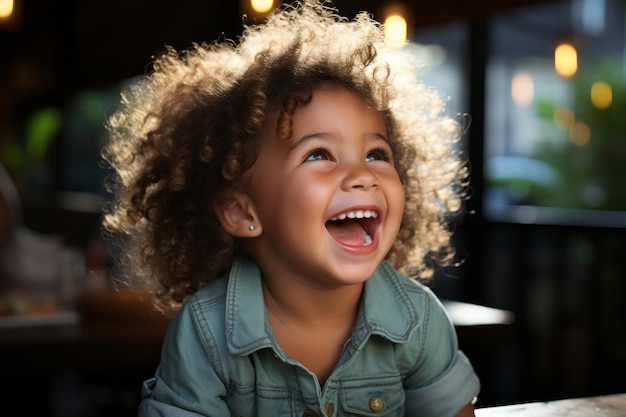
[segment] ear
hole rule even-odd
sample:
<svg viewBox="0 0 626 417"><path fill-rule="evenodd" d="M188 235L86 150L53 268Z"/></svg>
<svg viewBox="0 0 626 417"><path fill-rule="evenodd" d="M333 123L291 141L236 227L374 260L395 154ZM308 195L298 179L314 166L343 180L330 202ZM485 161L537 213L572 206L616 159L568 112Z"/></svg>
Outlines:
<svg viewBox="0 0 626 417"><path fill-rule="evenodd" d="M261 224L256 213L253 202L247 194L237 190L231 189L225 193L224 197L221 202L213 207L215 213L226 232L235 237L256 237L260 235L262 231Z"/></svg>

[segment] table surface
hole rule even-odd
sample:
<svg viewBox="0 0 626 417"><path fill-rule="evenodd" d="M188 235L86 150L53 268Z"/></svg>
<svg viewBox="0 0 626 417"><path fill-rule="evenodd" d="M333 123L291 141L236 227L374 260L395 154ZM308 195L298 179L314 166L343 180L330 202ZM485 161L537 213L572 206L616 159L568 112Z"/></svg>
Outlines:
<svg viewBox="0 0 626 417"><path fill-rule="evenodd" d="M494 407L480 408L475 411L476 417L587 417L591 416L598 417L622 417L626 416L626 393L585 398L568 399L544 402L538 402Z"/></svg>

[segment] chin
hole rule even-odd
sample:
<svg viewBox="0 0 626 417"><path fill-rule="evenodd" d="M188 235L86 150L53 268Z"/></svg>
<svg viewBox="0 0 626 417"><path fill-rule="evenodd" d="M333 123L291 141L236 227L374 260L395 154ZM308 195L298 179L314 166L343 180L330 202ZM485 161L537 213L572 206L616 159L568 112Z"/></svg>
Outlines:
<svg viewBox="0 0 626 417"><path fill-rule="evenodd" d="M380 262L377 262L373 265L353 264L340 266L337 279L338 281L347 285L359 284L364 282L372 276Z"/></svg>

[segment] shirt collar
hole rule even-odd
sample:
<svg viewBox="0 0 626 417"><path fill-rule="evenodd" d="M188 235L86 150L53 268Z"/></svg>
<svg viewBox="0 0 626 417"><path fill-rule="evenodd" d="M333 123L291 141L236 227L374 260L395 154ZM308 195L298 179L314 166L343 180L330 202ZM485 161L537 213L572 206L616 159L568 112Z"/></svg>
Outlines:
<svg viewBox="0 0 626 417"><path fill-rule="evenodd" d="M396 343L406 342L419 323L419 318L415 308L408 295L407 285L417 285L401 275L384 261L365 283L363 303L352 336L352 342L357 346L363 345L372 334L380 335ZM262 295L261 273L256 264L249 258L237 258L230 271L226 302L226 325L227 339L230 352L235 355L247 355L259 349L276 346L267 317Z"/></svg>

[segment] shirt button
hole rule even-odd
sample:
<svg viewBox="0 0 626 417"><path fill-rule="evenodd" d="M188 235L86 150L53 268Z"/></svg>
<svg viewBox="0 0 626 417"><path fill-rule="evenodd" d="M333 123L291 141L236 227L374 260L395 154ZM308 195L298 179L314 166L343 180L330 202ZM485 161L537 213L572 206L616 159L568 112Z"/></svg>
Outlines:
<svg viewBox="0 0 626 417"><path fill-rule="evenodd" d="M375 413L380 412L383 408L383 402L382 398L378 396L375 396L370 399L369 404L370 410Z"/></svg>
<svg viewBox="0 0 626 417"><path fill-rule="evenodd" d="M306 410L303 415L303 417L318 417L316 413L315 412L310 410Z"/></svg>
<svg viewBox="0 0 626 417"><path fill-rule="evenodd" d="M326 417L331 417L333 414L334 408L334 404L331 402L329 402L326 406L325 413L326 411Z"/></svg>

